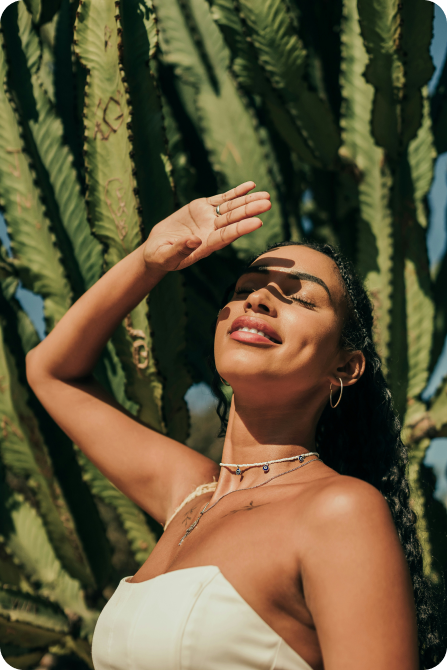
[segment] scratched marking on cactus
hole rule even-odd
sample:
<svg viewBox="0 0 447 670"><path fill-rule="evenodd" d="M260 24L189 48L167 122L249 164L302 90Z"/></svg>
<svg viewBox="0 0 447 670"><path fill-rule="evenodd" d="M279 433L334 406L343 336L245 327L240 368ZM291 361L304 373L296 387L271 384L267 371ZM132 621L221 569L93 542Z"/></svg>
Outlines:
<svg viewBox="0 0 447 670"><path fill-rule="evenodd" d="M1 426L2 433L4 439L7 439L9 434L8 431L8 427L11 432L17 437L22 440L24 440L24 436L22 433L13 423L8 417L4 415L2 419Z"/></svg>
<svg viewBox="0 0 447 670"><path fill-rule="evenodd" d="M231 154L233 157L237 165L241 165L242 161L241 157L237 149L233 143L228 140L221 154L221 158L222 162L226 161L228 155Z"/></svg>
<svg viewBox="0 0 447 670"><path fill-rule="evenodd" d="M24 196L23 196L18 193L17 194L17 199L18 211L20 215L22 212L22 206L26 207L26 208L30 209L32 204L30 195Z"/></svg>
<svg viewBox="0 0 447 670"><path fill-rule="evenodd" d="M230 511L230 512L222 516L226 516L230 514L234 514L238 512L245 511L250 511L255 509L255 508L263 506L268 504L269 503L265 503L256 505L253 504L254 500L250 501L249 505L246 505L238 509Z"/></svg>
<svg viewBox="0 0 447 670"><path fill-rule="evenodd" d="M104 197L109 210L112 216L119 235L120 239L123 240L128 230L126 223L127 210L123 192L124 188L122 180L118 177L107 180L104 190ZM114 182L118 182L119 185L115 184L113 189L110 185Z"/></svg>
<svg viewBox="0 0 447 670"><path fill-rule="evenodd" d="M138 329L134 329L132 323L131 316L129 313L125 319L125 326L127 331L131 337L140 338L132 342L133 350L132 355L135 366L140 370L145 369L149 363L149 352L144 331ZM140 358L144 359L141 362Z"/></svg>
<svg viewBox="0 0 447 670"><path fill-rule="evenodd" d="M19 154L21 154L21 149L6 148L6 152L14 155L15 165L13 168L10 164L9 169L12 175L20 179L21 175L21 174L19 162Z"/></svg>
<svg viewBox="0 0 447 670"><path fill-rule="evenodd" d="M116 97L110 96L105 106L103 106L102 99L99 99L95 109L95 117L101 117L95 119L95 127L93 137L94 140L98 135L102 141L107 141L112 133L117 133L124 120L124 113L119 98L121 97L121 93L118 89Z"/></svg>
<svg viewBox="0 0 447 670"><path fill-rule="evenodd" d="M107 25L105 25L104 32L104 48L107 52L107 48L112 46L111 41L112 33L112 29Z"/></svg>

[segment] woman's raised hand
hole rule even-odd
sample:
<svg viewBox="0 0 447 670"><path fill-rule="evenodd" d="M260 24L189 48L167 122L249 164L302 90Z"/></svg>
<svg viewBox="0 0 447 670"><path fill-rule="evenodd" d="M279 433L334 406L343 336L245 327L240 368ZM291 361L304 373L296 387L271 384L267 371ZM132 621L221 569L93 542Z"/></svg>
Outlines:
<svg viewBox="0 0 447 670"><path fill-rule="evenodd" d="M154 226L144 246L144 258L147 265L166 271L180 270L188 266L233 242L240 237L254 231L263 225L258 215L271 209L270 195L266 192L249 193L256 185L250 180L225 193L206 198L196 199ZM220 216L215 210L218 205Z"/></svg>

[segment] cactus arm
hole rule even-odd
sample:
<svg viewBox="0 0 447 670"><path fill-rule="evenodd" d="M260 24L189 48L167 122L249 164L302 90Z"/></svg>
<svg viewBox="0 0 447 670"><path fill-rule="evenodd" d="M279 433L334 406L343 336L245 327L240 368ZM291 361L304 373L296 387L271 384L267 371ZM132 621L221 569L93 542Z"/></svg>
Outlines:
<svg viewBox="0 0 447 670"><path fill-rule="evenodd" d="M37 595L47 598L61 607L65 612L74 614L80 617L80 637L86 639L91 639L99 612L90 609L86 606L84 593L78 580L72 578L63 568L55 553L47 534L41 518L30 504L26 502L21 494L14 493L9 497L8 511L13 527L6 537L2 542L7 551L12 553L27 577L34 586Z"/></svg>
<svg viewBox="0 0 447 670"><path fill-rule="evenodd" d="M96 583L100 589L105 585L110 574L111 566L110 549L103 525L88 488L82 481L82 475L74 454L71 441L47 414L32 392L28 393L26 408L19 411L20 418L26 427L33 426L31 433L34 445L38 445L39 433L48 448L42 447L50 456L56 480L53 487L56 491L55 499L58 501L57 489L59 485L70 510L74 526L70 530L71 535L76 534ZM10 354L14 359L17 370L17 386L21 385L24 389L26 385L25 360L25 346L28 341L34 342L39 339L29 319L11 294L8 298L0 289L0 311L7 326L4 333ZM33 476L33 471L28 471L23 474ZM60 515L66 514L61 507ZM42 458L38 450L39 462Z"/></svg>
<svg viewBox="0 0 447 670"><path fill-rule="evenodd" d="M391 184L391 179L384 164L384 151L376 145L371 135L369 122L374 94L374 88L364 80L363 74L368 58L360 32L356 0L345 0L343 4L341 86L343 99L341 113L341 122L343 143L339 153L349 162L358 173L358 219L357 266L365 282L373 301L375 312L375 340L385 366L389 354L392 287L392 215L389 204Z"/></svg>
<svg viewBox="0 0 447 670"><path fill-rule="evenodd" d="M174 192L171 184L172 168L167 152L167 144L160 95L148 55L154 65L154 58L157 47L156 20L154 9L149 2L142 5L135 2L122 2L119 6L120 15L117 26L122 26L121 45L122 62L126 76L128 91L132 101L131 128L137 183L142 184L139 193L145 235L149 234L152 227L175 210ZM149 313L151 329L153 333L153 350L158 369L163 379L163 415L169 436L182 442L186 440L189 432L189 415L184 396L192 382L185 365L185 341L186 311L183 281L180 273L169 273L151 292Z"/></svg>
<svg viewBox="0 0 447 670"><path fill-rule="evenodd" d="M426 208L426 198L432 182L436 152L434 147L428 98L424 89L422 123L415 138L409 143L408 158L412 185L413 219L406 228L406 250L405 269L408 345L408 360L409 368L407 396L411 399L417 399L424 389L428 381L432 339L433 335L435 310L432 293L432 286L426 242L427 215ZM414 409L410 406L408 410L410 416Z"/></svg>
<svg viewBox="0 0 447 670"><path fill-rule="evenodd" d="M87 202L94 232L107 247L106 258L107 267L111 267L141 244L141 234L135 196L133 190L136 186L132 173L133 167L129 154L132 149L129 142L126 125L129 121L129 109L121 76L118 49L118 37L113 5L102 0L94 4L88 1L81 3L75 25L75 51L81 63L88 71L84 102L84 150L88 189Z"/></svg>
<svg viewBox="0 0 447 670"><path fill-rule="evenodd" d="M433 143L428 101L424 90L423 121L415 138L410 142L406 155L401 156L395 176L394 197L394 240L395 294L393 302L392 333L392 345L390 375L394 396L403 420L410 425L415 417L425 409L419 397L428 381L435 313L426 242L427 211L426 198L432 179L435 154Z"/></svg>
<svg viewBox="0 0 447 670"><path fill-rule="evenodd" d="M133 554L137 563L141 565L146 560L156 544L156 537L147 524L141 510L112 484L86 457L78 448L76 452L83 471L83 477L93 494L115 509L128 539Z"/></svg>
<svg viewBox="0 0 447 670"><path fill-rule="evenodd" d="M163 412L169 436L181 442L185 442L189 434L190 425L189 412L184 396L193 382L187 365L186 352L186 340L187 314L185 294L185 283L183 274L177 272L168 274L152 291L150 297L150 322L153 333L154 351L160 372L163 377Z"/></svg>
<svg viewBox="0 0 447 670"><path fill-rule="evenodd" d="M423 566L424 574L435 582L439 580L439 576L434 569L433 560L433 552L430 542L430 534L427 521L426 509L428 502L424 489L422 478L423 474L421 466L424 460L426 452L430 444L430 440L426 438L414 445L409 455L408 472L408 479L411 491L411 505L417 516L416 527L418 537L421 543L423 556Z"/></svg>
<svg viewBox="0 0 447 670"><path fill-rule="evenodd" d="M259 58L257 53L253 46L243 14L239 11L235 11L231 0L214 0L212 7L212 16L220 28L231 51L232 56L231 69L240 85L248 92L262 97L263 101L278 132L286 143L290 146L305 163L312 165L319 165L318 161L290 111L286 107L280 95Z"/></svg>
<svg viewBox="0 0 447 670"><path fill-rule="evenodd" d="M335 118L339 119L342 96L339 81L341 58L341 27L343 4L342 0L337 0L329 4L322 0L317 0L312 3L302 3L297 0L288 3L294 11L299 13L300 34L309 57L309 80L321 97L329 102Z"/></svg>
<svg viewBox="0 0 447 670"><path fill-rule="evenodd" d="M428 98L426 89L422 89L422 122L415 137L409 143L406 159L402 158L398 174L399 205L397 222L400 229L396 244L401 244L403 251L403 270L405 286L406 338L407 362L406 406L404 420L404 437L409 445L409 458L408 477L411 490L412 505L417 515L417 531L423 548L424 571L434 584L439 584L441 577L436 564L433 560L434 549L431 543L436 542L436 533L445 533L445 521L440 519L434 534L431 501L432 491L427 486L427 472L423 462L431 440L428 434L418 436L417 440L411 440L426 422L433 423L436 412L426 414L426 406L420 397L428 381L432 339L434 327L434 304L426 243L427 211L426 197L431 184L436 153L434 147Z"/></svg>
<svg viewBox="0 0 447 670"><path fill-rule="evenodd" d="M411 140L415 137L426 113L424 109L425 105L426 93L423 89L429 82L435 70L430 52L430 46L433 36L434 3L428 2L416 2L402 2L401 19L402 23L401 46L403 57L405 84L405 93L402 105L402 146L406 147Z"/></svg>
<svg viewBox="0 0 447 670"><path fill-rule="evenodd" d="M161 92L161 100L165 124L166 138L172 169L172 178L179 206L183 206L193 199L200 195L195 188L195 181L196 173L191 163L190 158L184 144L184 138L175 119L171 108L166 97Z"/></svg>
<svg viewBox="0 0 447 670"><path fill-rule="evenodd" d="M61 318L70 304L70 290L61 263L59 254L54 245L54 239L40 199L40 194L34 183L34 176L25 152L14 108L5 88L6 67L4 50L0 47L0 113L2 120L0 127L0 174L1 192L0 205L3 211L11 240L13 261L23 285L27 288L41 294L44 299L44 310L48 330Z"/></svg>
<svg viewBox="0 0 447 670"><path fill-rule="evenodd" d="M430 113L430 106L427 90L425 86L422 91L423 111L420 125L417 134L410 144L408 150L408 158L410 166L413 185L413 196L416 209L415 215L417 220L422 228L427 229L428 225L428 209L426 199L432 183L434 174L434 165L437 155L434 140L432 124Z"/></svg>
<svg viewBox="0 0 447 670"><path fill-rule="evenodd" d="M24 0L24 3L28 11L32 17L34 23L41 25L45 24L51 21L55 15L59 10L61 4L61 0Z"/></svg>
<svg viewBox="0 0 447 670"><path fill-rule="evenodd" d="M21 104L22 113L21 120L25 119L25 134L28 138L27 146L40 167L39 182L47 203L51 205L53 231L56 223L57 238L75 295L80 295L98 279L102 266L102 252L100 243L92 236L87 220L87 213L84 200L76 180L76 173L71 164L71 153L62 143L63 130L39 77L41 70L41 51L40 42L24 5L20 3L17 8L10 8L3 14L2 21L8 28L9 45L16 67L10 70L15 74L15 94ZM105 361L100 360L97 371L101 379L109 388L111 383L115 392L127 409L132 410L135 406L125 398L116 373L111 377L112 370L119 370L119 363L109 367L109 380L104 373ZM47 248L55 258L42 266L46 272L58 269L57 253L50 237ZM26 286L46 295L34 276L28 282L21 271L20 277ZM49 330L58 321L69 306L69 299L49 323ZM15 175L24 173L18 162L16 170L12 164L7 168L12 174L12 182ZM20 228L18 219L11 219L10 229L13 236ZM18 195L20 213L22 218L27 201ZM38 235L32 245L44 251ZM55 284L60 291L66 285L59 277ZM33 268L29 250L27 254L27 268ZM38 221L34 224L40 230L43 224ZM16 159L15 154L8 157L9 162ZM40 114L35 119L33 109ZM29 240L29 234L20 239ZM108 346L109 353L112 346L110 342ZM49 257L44 255L42 261Z"/></svg>
<svg viewBox="0 0 447 670"><path fill-rule="evenodd" d="M361 29L366 48L369 56L369 61L365 71L365 79L374 86L375 92L371 122L373 135L378 145L385 148L392 160L396 160L399 152L399 140L402 128L402 113L401 109L404 83L404 74L403 57L401 51L394 48L401 38L400 14L398 8L398 0L359 0L358 7Z"/></svg>
<svg viewBox="0 0 447 670"><path fill-rule="evenodd" d="M39 73L40 80L53 106L55 103L54 58L54 41L55 25L57 21L57 15L51 23L41 27L39 31L41 54L42 54L40 62Z"/></svg>
<svg viewBox="0 0 447 670"><path fill-rule="evenodd" d="M57 18L54 37L53 59L54 79L55 108L63 126L63 135L73 157L73 164L83 193L85 188L85 178L82 154L82 122L78 98L83 98L78 93L78 78L80 67L74 55L73 45L75 13L77 9L77 3L70 0L63 0Z"/></svg>
<svg viewBox="0 0 447 670"><path fill-rule="evenodd" d="M41 0L25 0L24 3L34 22L38 24L41 12Z"/></svg>
<svg viewBox="0 0 447 670"><path fill-rule="evenodd" d="M28 150L36 167L40 186L70 281L76 299L99 278L102 267L101 244L92 236L88 223L85 202L80 189L70 150L63 142L63 124L56 114L50 98L42 83L41 72L45 65L42 61L42 47L24 3L17 3L14 11L9 11L4 22L7 53L16 66L9 69L9 81L17 101L24 126Z"/></svg>
<svg viewBox="0 0 447 670"><path fill-rule="evenodd" d="M205 0L193 0L187 8L189 25L193 22L201 36L219 86L219 94L217 95L195 45L183 13L177 0L169 0L160 4L157 10L159 18L164 60L175 69L177 76L176 81L182 102L203 140L213 167L220 181L219 188L223 190L246 180L248 175L254 180L259 190L269 190L273 202L276 197L276 187L267 169L264 151L249 111L245 107L228 72L229 56L221 35L210 14L209 8ZM273 207L264 217L265 225L255 233L239 239L233 246L241 257L250 256L257 251L262 251L270 241L277 240L281 233L281 220L278 208Z"/></svg>
<svg viewBox="0 0 447 670"><path fill-rule="evenodd" d="M75 37L76 53L81 63L87 70L84 112L84 148L87 177L87 202L93 233L106 245L105 263L108 269L141 244L142 238L135 194L134 168L130 155L132 150L127 133L129 110L119 62L118 36L113 4L104 0L87 0L79 7L75 27ZM153 359L151 335L147 318L147 303L143 300L118 328L112 339L126 375L127 384L126 391L129 398L138 405L138 417L155 430L165 431L161 411L162 386Z"/></svg>
<svg viewBox="0 0 447 670"><path fill-rule="evenodd" d="M445 60L442 71L437 84L436 89L431 99L431 113L435 143L438 154L444 153L447 149L447 60Z"/></svg>
<svg viewBox="0 0 447 670"><path fill-rule="evenodd" d="M297 32L297 18L290 15L290 11L284 0L237 0L237 6L245 20L245 25L260 62L289 113L293 117L295 124L317 162L326 167L333 167L340 141L339 132L329 105L319 97L317 93L310 89L306 81L307 53Z"/></svg>
<svg viewBox="0 0 447 670"><path fill-rule="evenodd" d="M29 399L25 388L21 385L15 361L3 333L0 345L0 363L2 391L0 398L1 436L1 457L6 468L17 477L22 478L31 495L35 498L49 535L57 553L61 561L70 574L89 586L93 586L94 581L81 544L77 535L72 517L54 475L54 471L35 416L31 411L28 404Z"/></svg>
<svg viewBox="0 0 447 670"><path fill-rule="evenodd" d="M211 350L212 340L209 334L218 309L219 300L212 296L210 305L209 296L204 294L212 287L218 286L224 277L228 278L227 285L232 280L227 266L218 255L214 254L212 258L204 260L180 274L180 280L184 284L183 291L184 308L188 317L184 335L186 347L187 368L189 383L204 381L210 382L210 372L204 360L203 353ZM172 163L173 177L178 197L181 205L185 205L193 197L200 197L195 190L195 178L196 173L189 161L189 157L183 142L183 138L166 98L162 96L162 101L165 120L168 145ZM199 265L203 268L209 261L213 265L214 273L206 279L206 284L202 284L202 290L195 291L192 286L192 278ZM173 359L171 364L168 357L168 363L174 373L180 369L179 363L175 364ZM154 328L156 351L158 346L157 339L157 329L156 324ZM173 350L178 358L180 352L173 342ZM160 295L158 300L161 308L163 304ZM180 340L176 338L178 345L183 346ZM164 331L160 330L160 340ZM151 293L151 301L154 297L154 292ZM152 309L152 319L155 314ZM166 344L161 342L161 347ZM169 356L169 350L165 347ZM207 289L203 290L205 285Z"/></svg>
<svg viewBox="0 0 447 670"><path fill-rule="evenodd" d="M403 422L410 425L415 417L425 408L419 397L428 380L428 366L430 361L431 341L433 330L434 310L424 228L420 224L415 215L416 205L413 197L414 187L408 158L401 159L396 178L394 205L395 240L394 247L394 294L392 318L392 341L389 370L389 376L395 402Z"/></svg>
<svg viewBox="0 0 447 670"><path fill-rule="evenodd" d="M156 63L155 56L158 46L155 11L150 0L139 3L131 1L120 3L118 26L122 28L121 43L122 64L124 68L128 91L132 103L131 118L130 122L134 152L133 160L135 164L137 182L144 186L138 193L141 206L144 229L147 235L155 224L173 212L175 208L174 194L170 180L172 169L167 151L163 114L158 86L156 82Z"/></svg>

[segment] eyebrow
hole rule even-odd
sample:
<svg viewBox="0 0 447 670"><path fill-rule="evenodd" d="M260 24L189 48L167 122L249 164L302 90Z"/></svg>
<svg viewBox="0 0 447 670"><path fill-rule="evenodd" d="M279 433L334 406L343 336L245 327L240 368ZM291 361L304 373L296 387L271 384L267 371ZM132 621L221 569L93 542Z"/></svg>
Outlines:
<svg viewBox="0 0 447 670"><path fill-rule="evenodd" d="M332 297L328 287L324 281L320 278L310 274L294 270L290 270L283 273L293 278L306 281L310 281L319 285L322 286L327 293L332 302ZM270 266L260 265L253 265L255 266L250 266L240 275L243 276L252 273L257 273L266 274L270 273Z"/></svg>

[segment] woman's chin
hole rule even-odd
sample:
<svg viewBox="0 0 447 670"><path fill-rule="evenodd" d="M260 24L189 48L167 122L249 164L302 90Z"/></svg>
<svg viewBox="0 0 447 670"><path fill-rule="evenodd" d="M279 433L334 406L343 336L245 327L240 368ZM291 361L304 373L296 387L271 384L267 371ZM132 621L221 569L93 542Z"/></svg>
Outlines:
<svg viewBox="0 0 447 670"><path fill-rule="evenodd" d="M256 393L260 388L264 389L267 387L274 389L276 383L281 385L284 380L285 371L281 373L280 371L254 365L249 361L245 360L241 361L233 361L229 364L221 363L217 363L217 367L220 376L230 384L234 390L238 389L246 391L247 389L251 393Z"/></svg>

